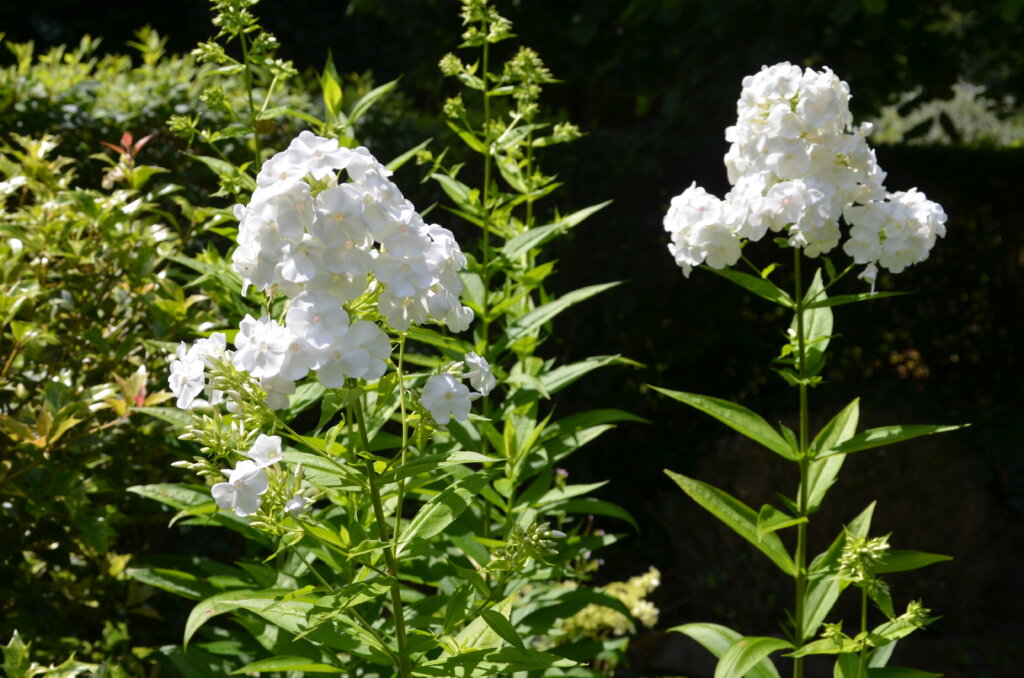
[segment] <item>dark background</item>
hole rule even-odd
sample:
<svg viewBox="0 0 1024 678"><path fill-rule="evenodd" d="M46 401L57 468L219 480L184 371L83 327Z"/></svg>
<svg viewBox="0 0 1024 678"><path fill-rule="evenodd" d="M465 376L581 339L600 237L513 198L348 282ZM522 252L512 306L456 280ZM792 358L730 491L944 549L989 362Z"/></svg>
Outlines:
<svg viewBox="0 0 1024 678"><path fill-rule="evenodd" d="M829 66L852 87L854 115L861 120L906 91L921 86L921 98L947 97L958 78L987 86L994 97L1024 94L1022 0L983 3L854 1L768 2L665 0L520 1L500 4L522 43L534 47L563 84L547 89L545 106L582 126L584 139L546 152L541 165L566 183L556 199L563 213L612 198L616 201L555 248L560 270L554 286L565 290L610 279L629 282L561 318L547 351L565 361L601 353L620 353L646 364L643 369L613 368L589 377L558 396L562 414L592 407L620 406L652 422L621 427L593 444L568 467L573 483L612 478L602 495L630 509L644 530L605 552L601 580L624 579L654 564L662 571L660 628L692 621L715 621L757 635L773 635L791 591L763 557L700 510L661 473L665 467L708 481L757 506L771 500L773 488L795 484L779 460L707 418L645 390L646 383L738 400L768 418L795 426L796 394L768 369L789 319L705 270L684 279L668 254L661 220L670 198L694 181L721 196L726 190L723 129L734 120L740 80L763 65L785 60L812 67ZM1018 676L1023 656L1020 570L1024 565L1024 457L1020 437L1021 262L1024 258L1020 200L1024 179L1024 150L954 144L943 146L890 146L877 149L890 191L917 187L946 208L949 232L927 261L898 276L880 278L880 288L914 291L912 295L838 309L826 384L811 393L812 426L819 426L855 396L861 395L862 427L900 423L973 423L971 429L852 456L811 529L812 551L823 550L840 526L877 498L873 535L891 532L894 547L949 553L955 561L891 579L897 608L918 597L944 619L900 644L894 663L970 678ZM371 72L378 83L401 76L399 100L404 116L364 138L379 157L390 157L432 135L439 150L446 143L437 109L455 90L435 68L441 56L457 48L459 25L455 0L408 0L329 2L266 0L254 9L299 68L320 68L330 48L341 72ZM143 7L140 3L43 0L0 7L0 26L15 40L35 39L38 45L76 43L83 33L103 36L105 48L120 52L138 27L148 23L170 38L169 52L184 52L211 36L207 3L187 0ZM654 632L633 642L633 675L711 675L711 663L689 639ZM437 199L428 185L406 192L420 205ZM779 252L764 242L750 254L763 265ZM413 185L420 170L410 166L402 186ZM842 292L862 291L854 280ZM788 257L777 275L788 275Z"/></svg>

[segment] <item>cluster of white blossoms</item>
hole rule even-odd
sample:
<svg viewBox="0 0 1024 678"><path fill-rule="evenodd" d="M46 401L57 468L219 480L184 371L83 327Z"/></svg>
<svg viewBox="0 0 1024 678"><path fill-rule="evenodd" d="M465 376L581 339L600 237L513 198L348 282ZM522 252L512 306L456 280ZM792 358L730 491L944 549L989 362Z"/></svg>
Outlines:
<svg viewBox="0 0 1024 678"><path fill-rule="evenodd" d="M726 140L732 144L724 159L732 189L722 200L694 184L673 199L663 224L672 237L669 249L686 276L700 263L718 269L734 265L739 260L742 240L758 241L769 231L785 234L791 246L800 248L811 258L833 250L843 238L839 225L840 217L851 227L842 249L866 269L860 276L873 284L879 265L896 274L927 257L937 237L944 236L946 216L941 207L916 191L888 193L883 184L885 176L866 140L872 126L866 123L854 128L849 106L849 86L826 67L820 72L781 62L744 79L742 92L737 104L738 122L726 129Z"/></svg>
<svg viewBox="0 0 1024 678"><path fill-rule="evenodd" d="M244 318L236 335L234 352L227 350L222 334L181 349L171 365L171 386L181 408L188 408L207 387L202 369L210 357L229 359L235 367L258 379L272 408L285 408L297 382L312 372L325 387L341 387L347 377L373 381L383 376L392 347L387 334L376 322L352 319L344 305L367 294L380 317L397 332L431 321L445 324L455 332L466 330L474 313L460 302L462 283L458 273L467 263L451 231L435 224L428 225L389 177L391 173L364 148L340 148L337 141L303 131L288 147L265 162L257 178L257 186L248 205L235 205L234 212L239 221L238 246L233 255L233 268L243 277L243 293L250 285L261 291L272 288L290 299L283 324L268 316ZM339 171L346 170L349 181L339 183ZM212 394L209 404L216 404L221 394Z"/></svg>
<svg viewBox="0 0 1024 678"><path fill-rule="evenodd" d="M490 369L488 361L474 352L465 354L464 362L452 366L457 374L446 372L432 376L425 384L420 399L421 404L428 410L437 423L444 425L448 424L452 418L461 421L468 417L472 401L489 394L496 384L496 379ZM469 380L471 385L479 392L472 392L456 376Z"/></svg>

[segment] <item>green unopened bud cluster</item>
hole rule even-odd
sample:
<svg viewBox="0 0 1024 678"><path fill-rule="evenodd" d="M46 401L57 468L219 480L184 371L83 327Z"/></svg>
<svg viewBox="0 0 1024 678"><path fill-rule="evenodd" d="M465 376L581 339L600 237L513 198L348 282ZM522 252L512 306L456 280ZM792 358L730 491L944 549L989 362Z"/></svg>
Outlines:
<svg viewBox="0 0 1024 678"><path fill-rule="evenodd" d="M493 555L487 569L494 570L505 570L515 572L522 571L530 559L543 560L547 557L557 554L555 538L562 538L566 535L559 531L550 529L548 523L535 523L525 529L518 525L514 526L505 547L496 551Z"/></svg>

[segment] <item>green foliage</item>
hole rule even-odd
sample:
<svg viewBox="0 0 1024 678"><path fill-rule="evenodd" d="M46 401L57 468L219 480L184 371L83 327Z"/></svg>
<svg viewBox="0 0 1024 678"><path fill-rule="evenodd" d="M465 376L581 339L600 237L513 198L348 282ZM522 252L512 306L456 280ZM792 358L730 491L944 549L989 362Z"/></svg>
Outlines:
<svg viewBox="0 0 1024 678"><path fill-rule="evenodd" d="M700 481L666 470L667 474L700 505L767 556L796 582L796 602L787 639L745 636L721 626L693 623L675 629L697 640L719 658L715 678L749 675L778 676L769 655L790 648L796 678L803 676L803 657L816 654L836 655L836 676L913 675L908 669L885 669L893 643L935 620L916 600L903 615L896 615L888 587L879 574L915 569L950 558L934 554L889 551L888 537L868 538L874 505L845 527L829 548L807 563L807 525L835 480L848 454L932 434L956 430L962 426L887 426L856 433L859 415L859 398L852 401L811 439L807 419L808 388L819 384L833 330L833 311L826 291L848 272L837 273L829 260L815 274L807 290L802 288L800 250L794 250L794 293L791 297L767 278L772 265L759 277L730 271L725 277L740 287L777 304L793 309L794 315L777 362L781 378L799 389L800 417L798 434L781 425L779 432L752 411L725 400L659 388L659 392L714 417L747 438L780 455L798 467L799 485L793 498L779 494L784 510L767 504L757 512L721 490ZM860 633L851 637L842 631L842 622L825 623L843 591L852 586L861 592ZM792 555L776 533L796 526L797 542ZM867 625L869 599L887 620L870 631ZM870 294L844 297L840 304L870 301Z"/></svg>
<svg viewBox="0 0 1024 678"><path fill-rule="evenodd" d="M182 248L177 224L169 212L177 187L167 184L151 191L148 184L162 169L133 162L146 141L134 142L127 134L113 167L122 173L112 182L126 187L96 191L77 187L72 160L58 155L56 138L13 135L10 143L0 146L3 210L0 214L0 413L0 490L5 518L0 536L3 540L2 624L39 640L36 647L50 663L75 650L82 659L122 659L133 666L125 624L144 609L145 592L127 581L126 566L143 543L118 541L119 533L140 522L126 513L125 486L152 478L156 468L172 459L166 428L132 416L136 408L157 406L168 397L151 376L165 370L164 347L179 332L195 326L200 295L189 294L173 279L171 258Z"/></svg>

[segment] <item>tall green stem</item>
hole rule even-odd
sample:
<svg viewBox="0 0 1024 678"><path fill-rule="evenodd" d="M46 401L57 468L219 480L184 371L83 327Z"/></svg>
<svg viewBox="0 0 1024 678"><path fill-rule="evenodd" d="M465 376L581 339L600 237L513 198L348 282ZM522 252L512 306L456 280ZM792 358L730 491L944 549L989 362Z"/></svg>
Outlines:
<svg viewBox="0 0 1024 678"><path fill-rule="evenodd" d="M861 587L862 594L861 599L861 632L862 644L859 661L859 678L867 678L867 654L868 650L867 641L867 614L868 606L866 585Z"/></svg>
<svg viewBox="0 0 1024 678"><path fill-rule="evenodd" d="M801 251L794 247L794 269L798 351L797 352L797 369L799 382L799 450L798 459L800 480L798 503L798 517L808 517L808 449L809 427L808 416L806 343L804 317L805 305L801 268ZM795 582L796 589L794 642L799 647L804 643L804 601L806 589L807 525L806 521L797 525L796 569ZM793 678L804 678L804 661L801 656L794 660Z"/></svg>
<svg viewBox="0 0 1024 678"><path fill-rule="evenodd" d="M253 91L252 66L249 58L248 43L244 32L239 34L244 64L244 79L247 92L249 111L249 123L253 132L254 145L255 171L258 171L261 164L261 145L257 128L257 115Z"/></svg>
<svg viewBox="0 0 1024 678"><path fill-rule="evenodd" d="M398 646L398 665L402 678L411 678L412 672L409 658L406 651L407 645L407 637L398 576L397 550L393 542L390 547L384 549L385 558L388 574L392 580L390 591ZM383 542L390 541L379 488L376 481L377 477L372 461L367 457L364 461L379 538ZM369 445L361 399L356 399L354 405L355 417L363 449L369 454Z"/></svg>

